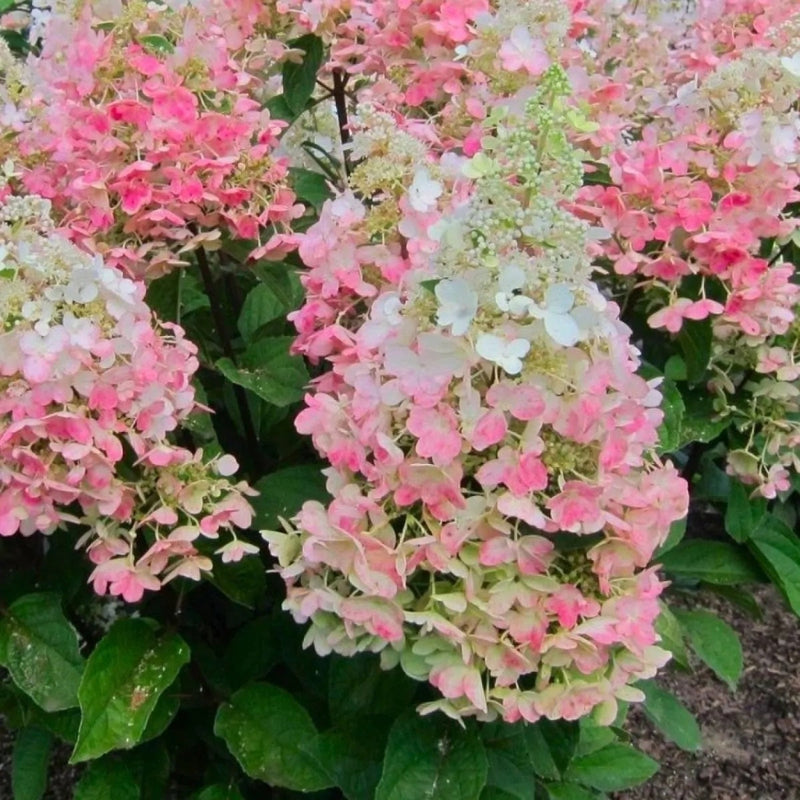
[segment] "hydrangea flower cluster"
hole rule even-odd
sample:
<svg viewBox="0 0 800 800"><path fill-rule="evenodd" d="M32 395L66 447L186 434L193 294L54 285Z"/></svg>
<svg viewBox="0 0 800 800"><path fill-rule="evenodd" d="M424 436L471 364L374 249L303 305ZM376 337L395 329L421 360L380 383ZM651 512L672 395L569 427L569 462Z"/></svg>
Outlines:
<svg viewBox="0 0 800 800"><path fill-rule="evenodd" d="M81 2L50 17L45 27L42 55L27 62L29 84L15 111L29 118L13 142L14 157L24 169L23 181L28 191L50 199L60 227L74 240L135 276L155 277L178 265L196 246L217 247L223 234L251 242L251 257L279 258L295 246L290 224L303 212L288 184L288 160L273 153L285 122L271 118L264 101L281 90L274 66L296 53L272 36L269 8L211 0L198 4L120 3Z"/></svg>
<svg viewBox="0 0 800 800"><path fill-rule="evenodd" d="M244 496L253 492L244 483L234 484L227 479L238 469L234 457L225 454L205 462L201 450L195 453L169 443L167 436L195 407L194 391L189 381L197 368L196 349L177 326L157 323L143 299L145 288L53 231L48 199L13 195L6 186L0 207L0 512L1 536L49 534L66 522L88 527L81 541L95 567L90 578L97 592L118 595L131 602L178 575L197 579L212 563L195 545L198 538L218 539L224 531L231 539L216 551L225 559L234 559L256 548L235 538L233 527L248 528L253 513Z"/></svg>
<svg viewBox="0 0 800 800"><path fill-rule="evenodd" d="M621 14L608 16L606 4L589 4L595 23L583 49L573 54L571 69L586 113L600 124L597 130L584 132L579 139L608 170L610 185L589 185L579 193L578 213L613 232L601 250L619 276L633 276L627 286L642 292L651 306L650 325L676 335L687 321L710 319L714 338L711 366L718 411L732 415L748 444L731 456L728 470L769 498L788 487L800 430L792 420L798 410L795 366L797 286L792 279L795 267L782 261L779 251L764 252L763 240L784 241L794 235L798 221L785 214L786 206L799 200L800 118L796 107L800 91L800 19L795 4L732 0L724 3L697 3L692 15L659 15L654 19L623 4ZM597 61L616 65L610 70L597 70Z"/></svg>
<svg viewBox="0 0 800 800"><path fill-rule="evenodd" d="M593 282L588 227L565 208L582 182L581 158L565 136L577 117L566 101L568 86L563 70L544 62L550 39L528 64L540 17L560 3L503 3L495 15L483 4L409 4L377 3L376 17L405 24L416 13L417 30L439 40L460 72L476 59L490 82L475 84L475 116L460 119L444 111L426 123L386 102L380 77L354 123L350 187L324 206L320 220L300 239L307 302L295 315L297 350L332 367L316 380L296 423L328 460L329 506L309 501L284 532L264 532L288 586L286 606L299 622L311 621L305 642L321 653L380 652L384 667L400 664L408 674L437 686L443 697L422 709L485 719L575 719L593 711L606 724L614 718L618 699L639 699L630 682L652 675L667 659L653 626L663 585L647 566L670 526L687 511L686 482L652 455L661 415L656 384L637 376L638 358L615 304L607 302ZM453 45L469 39L466 66L454 62ZM471 105L466 78L449 108ZM334 53L349 47L333 38ZM530 21L521 31L511 19Z"/></svg>

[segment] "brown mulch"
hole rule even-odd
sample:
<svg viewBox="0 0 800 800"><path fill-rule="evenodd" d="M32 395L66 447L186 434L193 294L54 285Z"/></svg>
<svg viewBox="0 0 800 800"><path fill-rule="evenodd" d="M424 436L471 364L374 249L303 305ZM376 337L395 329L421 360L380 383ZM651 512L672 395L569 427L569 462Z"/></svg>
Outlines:
<svg viewBox="0 0 800 800"><path fill-rule="evenodd" d="M661 770L652 780L642 787L617 795L617 800L800 800L800 621L789 612L772 588L760 588L755 592L763 610L763 619L756 620L723 602L707 604L735 628L741 637L745 659L745 671L734 694L704 666L698 666L694 675L672 669L659 677L659 684L672 692L697 716L703 735L703 749L697 753L686 753L663 739L638 708L632 712L627 726L637 747L661 762Z"/></svg>
<svg viewBox="0 0 800 800"><path fill-rule="evenodd" d="M703 734L703 749L698 753L685 753L662 738L637 708L631 713L628 728L636 745L662 763L660 772L646 785L617 795L615 800L800 800L800 623L784 606L774 591L766 588L756 591L763 610L763 619L757 621L724 603L711 601L707 605L720 613L740 633L745 653L745 672L734 694L707 669L700 664L693 675L672 670L659 677L660 684L674 693L697 715ZM76 771L65 766L70 751L60 747L55 754L46 800L71 800ZM12 798L10 779L12 736L4 734L0 725L0 799Z"/></svg>

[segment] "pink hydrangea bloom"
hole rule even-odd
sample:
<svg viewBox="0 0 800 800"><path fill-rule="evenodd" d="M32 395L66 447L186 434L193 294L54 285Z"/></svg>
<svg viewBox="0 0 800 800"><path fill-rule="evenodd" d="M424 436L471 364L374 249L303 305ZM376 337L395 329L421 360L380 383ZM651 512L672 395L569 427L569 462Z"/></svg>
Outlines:
<svg viewBox="0 0 800 800"><path fill-rule="evenodd" d="M159 7L144 4L127 6L123 19L105 20L100 3L81 3L79 12L55 12L45 27L42 53L26 62L26 87L17 104L29 121L19 130L15 155L27 190L51 199L58 225L71 239L135 276L156 277L185 262L186 254L200 246L217 248L224 233L249 242L253 257L278 259L296 245L289 226L303 212L288 184L288 160L274 152L286 123L271 117L263 102L276 91L272 77L289 47L266 33L281 28L280 21L266 6L215 1Z"/></svg>
<svg viewBox="0 0 800 800"><path fill-rule="evenodd" d="M320 220L300 238L306 305L294 315L297 351L331 366L312 386L296 425L329 461L330 506L309 502L283 532L264 532L287 585L286 609L309 626L305 642L320 653L378 651L385 667L398 664L410 675L435 685L443 697L421 710L490 719L576 718L593 712L610 722L618 699L637 699L629 683L652 674L668 658L653 627L662 585L647 566L674 521L687 513L687 484L653 454L661 415L656 388L635 374L640 361L616 305L605 300L594 284L587 226L564 206L575 201L581 179L580 161L568 140L567 80L561 68L537 64L517 72L498 55L496 42L537 40L552 62L563 47L572 21L567 5L506 6L499 12L471 4L454 17L447 3L349 3L306 23L329 39L334 61L352 72L376 75L352 128L355 166L346 191L324 205ZM437 105L440 113L423 118L412 110L421 102ZM548 137L530 136L546 120L552 131ZM558 533L572 537L574 549L563 549Z"/></svg>
<svg viewBox="0 0 800 800"><path fill-rule="evenodd" d="M0 536L50 534L65 523L87 527L80 541L95 566L90 579L98 593L109 592L133 603L177 574L196 579L213 565L195 546L195 540L251 525L252 511L244 496L253 492L244 483L232 484L228 479L238 466L229 455L209 460L173 444L167 437L195 408L191 379L198 366L195 349L178 326L159 324L143 300L145 286L81 250L52 229L49 201L33 196L15 196L5 186L0 207L0 238L4 275L0 280L0 376L5 390L0 398ZM246 547L224 549L224 560L241 557Z"/></svg>

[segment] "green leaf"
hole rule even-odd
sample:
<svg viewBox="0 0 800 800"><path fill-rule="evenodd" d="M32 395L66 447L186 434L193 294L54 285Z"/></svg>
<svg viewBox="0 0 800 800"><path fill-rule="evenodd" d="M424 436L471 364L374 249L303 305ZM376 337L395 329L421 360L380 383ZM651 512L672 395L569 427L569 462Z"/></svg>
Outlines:
<svg viewBox="0 0 800 800"><path fill-rule="evenodd" d="M683 541L660 558L664 570L673 575L700 580L715 584L733 584L759 582L764 579L758 567L743 549L733 544L710 540L692 539Z"/></svg>
<svg viewBox="0 0 800 800"><path fill-rule="evenodd" d="M583 185L595 185L612 186L613 182L611 179L608 165L601 162L587 160L582 163L589 168L584 170Z"/></svg>
<svg viewBox="0 0 800 800"><path fill-rule="evenodd" d="M293 188L299 199L311 205L319 213L325 201L333 196L325 176L320 173L305 169L297 168L291 168L289 172Z"/></svg>
<svg viewBox="0 0 800 800"><path fill-rule="evenodd" d="M304 56L301 63L286 61L282 69L283 96L289 108L296 114L303 111L315 88L316 76L323 59L323 44L320 38L312 34L308 34L289 42L290 48L304 50Z"/></svg>
<svg viewBox="0 0 800 800"><path fill-rule="evenodd" d="M236 562L227 563L219 562L214 565L214 570L207 580L235 603L251 609L255 608L257 603L266 595L266 571L263 563L257 554L247 556Z"/></svg>
<svg viewBox="0 0 800 800"><path fill-rule="evenodd" d="M659 429L659 452L664 453L673 452L682 446L682 424L685 411L685 406L681 393L671 379L665 378L659 388L662 394L661 408L664 413L664 418Z"/></svg>
<svg viewBox="0 0 800 800"><path fill-rule="evenodd" d="M400 670L384 670L380 668L378 658L372 654L360 654L352 657L337 656L330 658L328 700L331 718L340 723L346 719L366 714L384 715L395 717L410 706L417 685Z"/></svg>
<svg viewBox="0 0 800 800"><path fill-rule="evenodd" d="M59 531L59 536L51 536L47 541L48 546L43 560L37 568L38 585L60 594L62 607L71 607L72 601L76 600L81 593L85 594L87 586L85 552L76 546L79 537L77 529Z"/></svg>
<svg viewBox="0 0 800 800"><path fill-rule="evenodd" d="M652 680L638 682L636 686L645 693L644 710L646 714L666 738L684 750L692 752L699 750L701 746L701 732L695 717L674 695L660 687Z"/></svg>
<svg viewBox="0 0 800 800"><path fill-rule="evenodd" d="M332 780L342 791L347 800L374 800L376 787L381 777L384 750L391 720L387 718L374 717L365 715L352 723L345 729L338 728L328 731L321 735L317 741L316 750L320 763Z"/></svg>
<svg viewBox="0 0 800 800"><path fill-rule="evenodd" d="M528 752L535 772L543 778L558 781L562 776L574 754L579 741L579 732L577 724L561 721L551 721L544 718L527 727L525 732Z"/></svg>
<svg viewBox="0 0 800 800"><path fill-rule="evenodd" d="M743 667L743 654L739 637L733 629L716 615L708 611L698 610L696 611L676 611L676 616L687 634L693 650L700 659L722 680L734 691L741 675Z"/></svg>
<svg viewBox="0 0 800 800"><path fill-rule="evenodd" d="M419 285L426 291L430 293L431 295L435 295L435 290L437 285L441 282L442 278L434 278L421 281Z"/></svg>
<svg viewBox="0 0 800 800"><path fill-rule="evenodd" d="M152 712L140 740L140 743L149 741L158 738L169 726L177 714L180 707L180 698L173 694L166 693L161 695Z"/></svg>
<svg viewBox="0 0 800 800"><path fill-rule="evenodd" d="M158 318L163 321L176 322L193 312L201 309L210 307L210 301L197 275L188 266L173 270L167 275L152 281L148 284L145 298L148 306L152 309Z"/></svg>
<svg viewBox="0 0 800 800"><path fill-rule="evenodd" d="M678 344L682 351L686 367L687 379L690 384L697 384L703 379L711 357L712 331L710 319L699 321L685 321L677 337Z"/></svg>
<svg viewBox="0 0 800 800"><path fill-rule="evenodd" d="M0 37L5 40L9 48L15 55L20 56L28 54L31 50L31 45L26 36L18 31L8 29L0 30Z"/></svg>
<svg viewBox="0 0 800 800"><path fill-rule="evenodd" d="M208 406L208 399L205 391L199 381L195 380L193 384L197 406L181 423L181 428L189 431L196 445L203 448L204 457L211 458L224 452L218 440L211 413L203 408Z"/></svg>
<svg viewBox="0 0 800 800"><path fill-rule="evenodd" d="M282 94L271 97L266 103L266 107L269 111L272 118L282 120L290 123L294 121L298 115L290 107Z"/></svg>
<svg viewBox="0 0 800 800"><path fill-rule="evenodd" d="M158 634L147 620L131 618L117 621L95 648L88 660L78 693L82 714L78 738L70 763L96 758L114 749L129 749L140 741L160 697L173 682L181 669L189 660L189 647L181 637L174 633Z"/></svg>
<svg viewBox="0 0 800 800"><path fill-rule="evenodd" d="M255 511L254 527L264 530L280 530L279 516L288 520L299 511L305 501L312 500L327 502L330 498L325 488L326 478L319 467L307 465L289 467L273 472L257 481L254 488L258 490L259 495L250 499Z"/></svg>
<svg viewBox="0 0 800 800"><path fill-rule="evenodd" d="M0 681L0 717L4 717L8 728L18 729L29 726L36 726L46 729L65 742L74 743L77 738L77 734L80 718L80 711L76 708L55 712L45 712L26 694L19 689L11 680Z"/></svg>
<svg viewBox="0 0 800 800"><path fill-rule="evenodd" d="M482 791L480 796L480 800L517 800L521 795L504 791L493 784L487 784Z"/></svg>
<svg viewBox="0 0 800 800"><path fill-rule="evenodd" d="M36 724L47 729L57 737L67 743L74 744L77 738L80 720L80 711L76 708L57 712L47 713L37 710L39 712L35 718Z"/></svg>
<svg viewBox="0 0 800 800"><path fill-rule="evenodd" d="M162 35L153 34L143 36L139 39L139 43L148 49L158 54L170 54L174 52L174 45Z"/></svg>
<svg viewBox="0 0 800 800"><path fill-rule="evenodd" d="M551 783L546 785L550 800L597 800L598 795L594 792L574 783Z"/></svg>
<svg viewBox="0 0 800 800"><path fill-rule="evenodd" d="M141 800L141 790L132 770L125 762L114 756L108 756L90 764L85 772L75 787L73 800L132 800Z"/></svg>
<svg viewBox="0 0 800 800"><path fill-rule="evenodd" d="M487 785L481 796L481 800L504 797L513 800L534 800L536 779L526 737L526 725L522 723L510 724L498 721L481 725L481 734L488 762Z"/></svg>
<svg viewBox="0 0 800 800"><path fill-rule="evenodd" d="M204 789L196 796L196 800L245 800L236 785L215 784Z"/></svg>
<svg viewBox="0 0 800 800"><path fill-rule="evenodd" d="M331 659L321 657L311 648L303 648L305 632L286 611L276 611L274 618L276 634L281 652L281 660L283 664L299 682L303 693L305 703L313 704L319 713L324 713L328 707L329 674Z"/></svg>
<svg viewBox="0 0 800 800"><path fill-rule="evenodd" d="M56 711L77 706L77 694L84 663L80 654L77 634L62 612L59 595L51 593L35 593L21 597L11 604L5 617L0 624L0 650L13 681L46 711Z"/></svg>
<svg viewBox="0 0 800 800"><path fill-rule="evenodd" d="M682 357L678 355L672 355L667 360L664 366L664 372L665 376L673 381L685 381L687 378L687 371L686 364Z"/></svg>
<svg viewBox="0 0 800 800"><path fill-rule="evenodd" d="M800 539L787 525L773 516L767 516L752 535L748 545L766 573L777 587L794 613L800 616Z"/></svg>
<svg viewBox="0 0 800 800"><path fill-rule="evenodd" d="M700 588L714 593L725 599L755 620L760 620L764 618L758 601L752 593L740 586L734 586L716 585L701 583Z"/></svg>
<svg viewBox="0 0 800 800"><path fill-rule="evenodd" d="M138 746L133 751L123 754L119 754L113 757L122 760L132 773L135 782L140 788L141 796L140 800L165 800L170 779L170 774L172 765L167 747L163 740L157 740Z"/></svg>
<svg viewBox="0 0 800 800"><path fill-rule="evenodd" d="M591 717L584 717L579 720L578 726L580 735L575 750L575 757L582 756L600 750L611 744L616 742L618 738L614 728L605 725L601 726L594 722Z"/></svg>
<svg viewBox="0 0 800 800"><path fill-rule="evenodd" d="M251 621L237 631L230 643L224 657L225 673L232 686L238 688L250 681L265 677L280 658L280 645L274 619L263 615Z"/></svg>
<svg viewBox="0 0 800 800"><path fill-rule="evenodd" d="M795 530L800 520L798 516L798 509L794 502L794 498L790 496L785 501L777 500L771 504L770 515L780 521L790 529Z"/></svg>
<svg viewBox="0 0 800 800"><path fill-rule="evenodd" d="M687 527L687 518L685 517L671 523L668 536L664 543L655 551L654 560L660 560L663 555L676 547L683 539L685 535Z"/></svg>
<svg viewBox="0 0 800 800"><path fill-rule="evenodd" d="M725 516L725 528L728 534L738 543L743 543L747 541L767 514L767 500L760 496L754 498L750 498L750 491L738 481L732 479Z"/></svg>
<svg viewBox="0 0 800 800"><path fill-rule="evenodd" d="M219 359L215 366L228 380L252 392L265 401L277 406L285 406L299 401L309 380L302 358L288 354L293 337L273 337L260 340L242 353L239 368L228 358Z"/></svg>
<svg viewBox="0 0 800 800"><path fill-rule="evenodd" d="M691 487L693 501L705 500L712 502L726 502L730 491L731 478L715 463L711 454L706 454L701 460L699 479L693 482ZM721 454L722 446L716 454Z"/></svg>
<svg viewBox="0 0 800 800"><path fill-rule="evenodd" d="M398 718L391 730L384 760L383 772L375 796L375 800L477 800L487 780L488 766L484 746L472 727L464 729L442 715L423 718L411 711Z"/></svg>
<svg viewBox="0 0 800 800"><path fill-rule="evenodd" d="M297 268L283 262L262 262L254 265L251 270L260 282L268 284L271 290L287 310L297 309L302 303L304 298L304 290L297 273Z"/></svg>
<svg viewBox="0 0 800 800"><path fill-rule="evenodd" d="M40 800L47 787L50 756L54 737L50 732L38 727L25 727L19 731L16 737L13 752L11 783L14 800Z"/></svg>
<svg viewBox="0 0 800 800"><path fill-rule="evenodd" d="M214 729L215 734L224 740L231 752L248 775L269 784L299 791L317 791L328 787L332 784L313 754L318 735L315 726L307 712L287 691L265 683L253 683L234 694L228 703L221 706L217 714Z"/></svg>
<svg viewBox="0 0 800 800"><path fill-rule="evenodd" d="M701 386L696 390L682 392L685 409L682 425L682 444L688 444L693 442L708 443L714 440L731 425L732 420L729 416L719 417L713 405L713 399L708 393L705 388Z"/></svg>
<svg viewBox="0 0 800 800"><path fill-rule="evenodd" d="M685 669L689 670L689 660L683 632L679 622L669 607L663 601L659 601L661 611L655 622L654 627L660 638L660 646L670 651L675 661Z"/></svg>
<svg viewBox="0 0 800 800"><path fill-rule="evenodd" d="M659 767L657 762L631 747L623 744L612 744L593 752L573 759L566 774L567 779L604 792L619 791L637 786L645 782L655 774Z"/></svg>
<svg viewBox="0 0 800 800"><path fill-rule="evenodd" d="M282 298L277 295L270 285L261 282L249 292L242 306L238 321L238 328L245 342L250 342L257 333L261 327L286 314L292 309L285 304Z"/></svg>

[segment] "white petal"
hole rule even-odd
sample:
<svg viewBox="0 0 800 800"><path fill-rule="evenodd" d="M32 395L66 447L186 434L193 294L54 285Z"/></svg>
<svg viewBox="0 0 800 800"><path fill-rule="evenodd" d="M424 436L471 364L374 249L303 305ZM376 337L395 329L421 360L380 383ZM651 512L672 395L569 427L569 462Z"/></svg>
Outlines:
<svg viewBox="0 0 800 800"><path fill-rule="evenodd" d="M522 363L521 359L515 356L504 356L498 363L504 371L510 375L515 375L519 374L522 368Z"/></svg>
<svg viewBox="0 0 800 800"><path fill-rule="evenodd" d="M522 338L517 338L506 345L505 354L512 357L521 358L525 356L529 352L531 345L530 341Z"/></svg>
<svg viewBox="0 0 800 800"><path fill-rule="evenodd" d="M442 304L461 304L466 296L467 298L472 291L469 285L462 278L455 278L451 279L442 279L436 285L434 291L437 298Z"/></svg>
<svg viewBox="0 0 800 800"><path fill-rule="evenodd" d="M431 210L436 207L437 198L442 194L443 188L441 184L437 181L433 180L429 172L426 168L419 168L415 174L414 179L409 189L408 194L410 204L415 210L423 213Z"/></svg>
<svg viewBox="0 0 800 800"><path fill-rule="evenodd" d="M515 264L508 264L501 272L498 280L501 291L506 293L510 293L521 288L524 284L526 275L523 269Z"/></svg>
<svg viewBox="0 0 800 800"><path fill-rule="evenodd" d="M596 326L599 316L597 312L592 308L588 306L583 305L575 308L571 311L570 315L577 324L579 328L582 332L587 332Z"/></svg>
<svg viewBox="0 0 800 800"><path fill-rule="evenodd" d="M547 314L544 319L546 331L551 338L559 344L568 347L574 345L580 338L580 330L575 320L569 314Z"/></svg>
<svg viewBox="0 0 800 800"><path fill-rule="evenodd" d="M780 61L783 67L789 72L796 77L800 77L800 50L791 57L782 57Z"/></svg>
<svg viewBox="0 0 800 800"><path fill-rule="evenodd" d="M476 351L482 358L496 363L498 359L502 357L505 343L503 339L494 335L484 333L479 336L476 345Z"/></svg>
<svg viewBox="0 0 800 800"><path fill-rule="evenodd" d="M499 292L495 294L495 302L498 307L501 311L509 311L510 303L512 296L504 292Z"/></svg>
<svg viewBox="0 0 800 800"><path fill-rule="evenodd" d="M565 283L551 285L547 290L545 296L545 305L548 311L557 314L562 314L570 310L574 303L574 294L571 288Z"/></svg>
<svg viewBox="0 0 800 800"><path fill-rule="evenodd" d="M515 316L520 316L531 313L531 310L535 305L529 297L522 295L517 295L512 297L508 305L510 313Z"/></svg>
<svg viewBox="0 0 800 800"><path fill-rule="evenodd" d="M460 314L454 315L451 325L451 333L455 336L463 336L469 328L473 316L462 313Z"/></svg>

